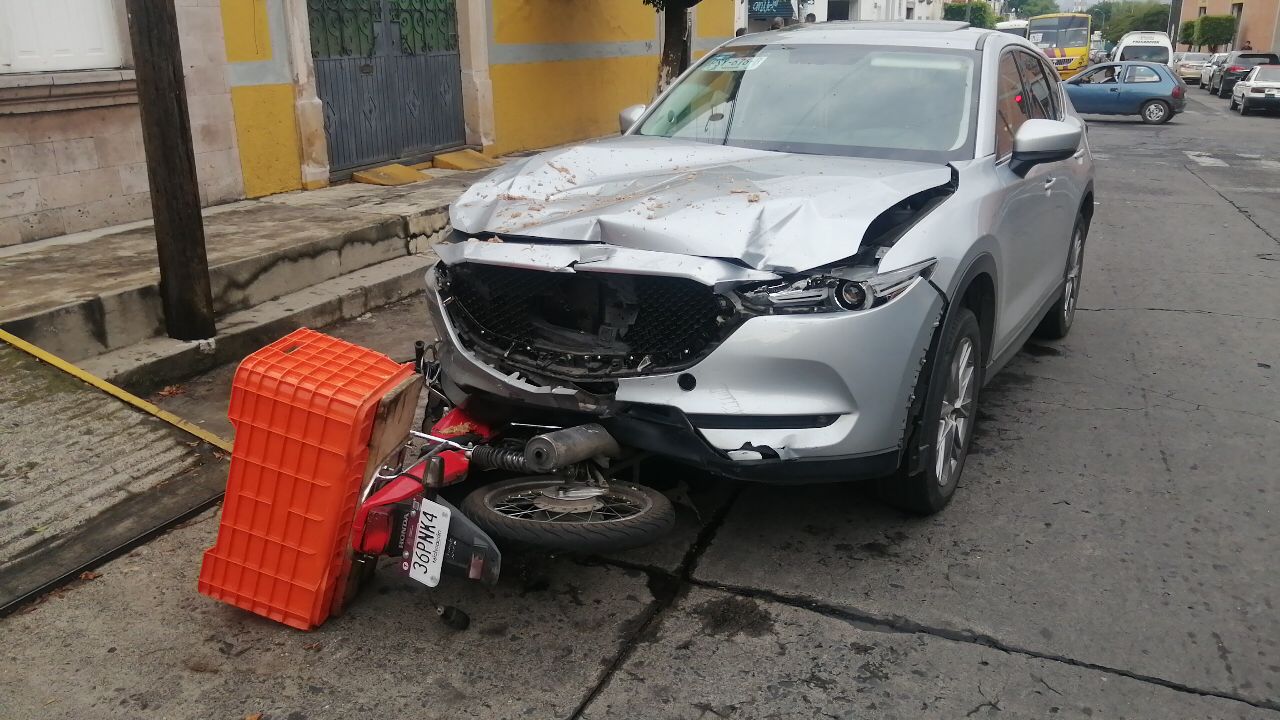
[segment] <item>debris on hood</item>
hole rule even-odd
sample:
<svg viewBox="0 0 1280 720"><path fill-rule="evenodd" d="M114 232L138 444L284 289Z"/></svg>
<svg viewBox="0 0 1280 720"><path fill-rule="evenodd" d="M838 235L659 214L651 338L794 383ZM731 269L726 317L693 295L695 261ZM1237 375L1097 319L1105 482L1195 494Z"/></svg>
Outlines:
<svg viewBox="0 0 1280 720"><path fill-rule="evenodd" d="M854 255L872 223L887 210L915 195L952 183L952 170L945 165L852 157L791 154L673 139L625 136L548 152L508 164L472 187L450 208L453 227L464 234L590 243L731 260L759 270L795 273Z"/></svg>

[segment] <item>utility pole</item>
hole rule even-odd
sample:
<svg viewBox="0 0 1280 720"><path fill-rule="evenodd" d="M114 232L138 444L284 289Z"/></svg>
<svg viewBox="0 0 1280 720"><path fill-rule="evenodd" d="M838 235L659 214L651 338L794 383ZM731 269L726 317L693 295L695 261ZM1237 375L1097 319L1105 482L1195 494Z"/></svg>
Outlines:
<svg viewBox="0 0 1280 720"><path fill-rule="evenodd" d="M161 299L167 335L180 341L212 338L216 333L202 219L174 0L125 0L135 69L159 263Z"/></svg>

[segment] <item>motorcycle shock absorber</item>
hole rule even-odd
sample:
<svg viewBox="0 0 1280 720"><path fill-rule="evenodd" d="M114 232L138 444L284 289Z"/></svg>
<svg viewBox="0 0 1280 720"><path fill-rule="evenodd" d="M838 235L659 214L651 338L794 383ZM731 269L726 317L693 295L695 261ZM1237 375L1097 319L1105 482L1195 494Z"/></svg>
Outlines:
<svg viewBox="0 0 1280 720"><path fill-rule="evenodd" d="M474 448L471 452L470 459L473 464L479 467L497 469L520 473L527 473L532 472L526 462L524 450L507 447L481 445Z"/></svg>

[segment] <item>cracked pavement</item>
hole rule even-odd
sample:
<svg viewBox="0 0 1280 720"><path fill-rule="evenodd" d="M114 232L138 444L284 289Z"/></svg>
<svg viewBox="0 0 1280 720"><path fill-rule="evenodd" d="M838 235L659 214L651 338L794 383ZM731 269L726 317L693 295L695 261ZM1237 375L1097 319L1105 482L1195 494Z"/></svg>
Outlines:
<svg viewBox="0 0 1280 720"><path fill-rule="evenodd" d="M436 596L471 613L472 629L458 634L435 621L429 593L387 571L355 607L311 634L298 633L214 602L194 592L200 552L212 542L217 516L208 513L101 568L101 574L0 623L0 717L115 717L315 719L373 715L455 718L990 718L1280 718L1280 539L1277 535L1280 393L1273 368L1280 362L1280 170L1238 153L1275 157L1280 149L1280 116L1228 116L1224 103L1193 89L1189 113L1156 128L1125 119L1090 123L1098 164L1098 208L1087 248L1082 308L1069 339L1031 345L983 391L976 444L954 504L932 519L909 518L878 503L860 488L840 485L794 488L727 484L669 467L651 468L645 480L686 498L675 533L654 546L602 558L509 554L498 588L448 581ZM411 302L337 329L338 334L402 356L397 333L426 316ZM192 383L169 406L216 426L229 370ZM1228 166L1188 168L1184 147L1221 157Z"/></svg>

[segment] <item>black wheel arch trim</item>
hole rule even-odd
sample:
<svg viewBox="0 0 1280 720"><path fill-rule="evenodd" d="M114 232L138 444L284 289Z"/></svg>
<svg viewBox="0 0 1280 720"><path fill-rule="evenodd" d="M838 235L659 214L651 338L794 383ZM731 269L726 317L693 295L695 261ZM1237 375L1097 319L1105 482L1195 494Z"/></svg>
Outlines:
<svg viewBox="0 0 1280 720"><path fill-rule="evenodd" d="M923 410L929 387L929 383L939 350L940 340L947 323L953 318L951 310L957 299L963 298L978 275L986 274L990 277L993 295L998 293L998 277L995 260L989 252L982 251L970 260L950 295L930 280L930 285L937 291L943 302L943 306L913 392L902 444L901 466L908 473L918 472L922 450L927 450L927 444L922 446ZM993 296L992 316L989 320L994 326L989 330L994 334L995 314L999 304ZM991 348L983 348L984 361L988 359L991 352Z"/></svg>

